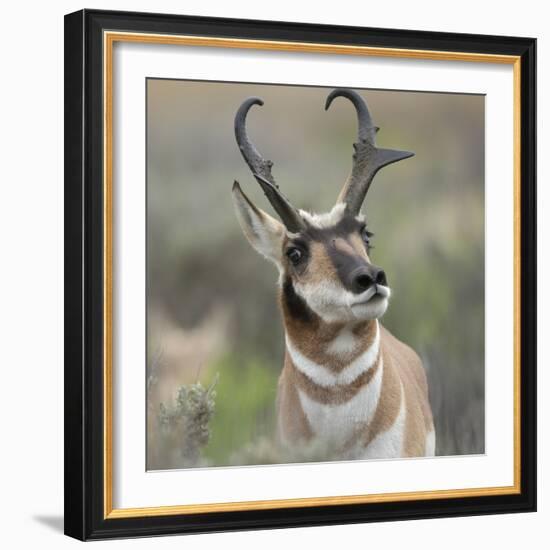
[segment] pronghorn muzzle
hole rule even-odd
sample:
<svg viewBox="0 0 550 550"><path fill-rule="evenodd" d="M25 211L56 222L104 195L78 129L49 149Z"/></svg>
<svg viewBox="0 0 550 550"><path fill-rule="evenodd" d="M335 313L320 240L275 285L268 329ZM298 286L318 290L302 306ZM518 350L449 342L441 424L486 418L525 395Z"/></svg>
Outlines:
<svg viewBox="0 0 550 550"><path fill-rule="evenodd" d="M380 268L371 264L366 264L368 265L360 266L352 271L349 276L349 281L346 286L355 294L360 294L373 287L382 286L387 286L387 279L384 271Z"/></svg>

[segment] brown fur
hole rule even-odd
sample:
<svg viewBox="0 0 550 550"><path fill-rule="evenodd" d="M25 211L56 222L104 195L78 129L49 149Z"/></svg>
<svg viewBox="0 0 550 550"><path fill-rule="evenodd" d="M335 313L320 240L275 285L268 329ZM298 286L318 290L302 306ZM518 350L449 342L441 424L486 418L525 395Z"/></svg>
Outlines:
<svg viewBox="0 0 550 550"><path fill-rule="evenodd" d="M339 278L332 259L327 251L327 246L353 256L359 256L368 262L370 261L363 242L359 234L351 234L344 237L339 236L328 240L328 242L312 240L309 245L309 251L310 257L306 269L302 272L298 272L294 274L295 278L303 284L316 284L330 281L337 285L340 284ZM288 237L285 240L285 247L288 242Z"/></svg>
<svg viewBox="0 0 550 550"><path fill-rule="evenodd" d="M363 353L373 342L376 332L376 324L371 321L359 321L351 327L352 333L357 339L357 347L350 353L340 356L329 352L328 348L331 343L346 326L342 323L324 323L318 317L311 322L305 322L290 315L286 309L284 301L281 302L286 332L297 349L306 357L314 358L318 364L322 364L334 372L339 372Z"/></svg>
<svg viewBox="0 0 550 550"><path fill-rule="evenodd" d="M326 366L336 372L344 368L363 353L370 346L375 335L375 323L368 321L358 321L351 328L354 335L358 340L358 345L353 352L342 357L338 357L326 351L328 346L346 325L342 323L325 323L316 316L308 322L293 317L287 309L282 295L280 293L279 300L283 315L286 331L294 344L301 353L308 357L315 357L317 362ZM314 284L329 280L339 285L338 275L324 245L318 242L312 242L310 249L311 258L304 274L295 275L298 280ZM360 238L354 239L355 236L349 236L351 241L342 238L334 239L335 246L349 248L356 254L356 247L361 244L362 254L368 259ZM354 241L355 248L349 242Z"/></svg>
<svg viewBox="0 0 550 550"><path fill-rule="evenodd" d="M363 440L366 447L378 434L390 429L398 415L400 409L402 396L400 378L381 339L381 353L383 360L383 375L379 401L373 418L369 425L364 427L364 435Z"/></svg>
<svg viewBox="0 0 550 550"><path fill-rule="evenodd" d="M283 272L283 286L280 293L280 301L287 336L301 354L336 374L342 371L371 346L376 335L377 321L358 321L351 324L324 322L295 291L294 282L304 286L322 284L328 282L352 292L356 291L350 276L357 269L372 265L365 245L364 224L355 218L343 217L330 227L308 225L298 236L289 236L281 224L254 206L236 185L234 189L238 212L247 238L261 253L278 263ZM363 388L370 383L379 369L383 368L379 400L369 423L362 425L345 446L350 448L360 442L366 447L380 434L389 429L394 423L403 405L405 412L404 440L401 452L405 456L424 455L427 432L433 428L426 378L420 359L413 350L398 340L380 325L380 350L375 363L350 383L325 387L317 384L294 366L288 352L279 382L277 401L279 428L285 439L291 442L311 439L314 434L300 402L299 390L303 391L313 400L323 404L342 404L354 397ZM343 330L349 330L355 338L355 344L342 351L335 352L331 345ZM302 247L306 262L293 262L284 252L293 246ZM257 236L258 231L266 233Z"/></svg>
<svg viewBox="0 0 550 550"><path fill-rule="evenodd" d="M329 280L334 282L338 281L337 273L331 260L326 251L323 243L319 242L312 242L310 245L310 252L311 258L304 274L298 277L303 282L314 284L321 283Z"/></svg>
<svg viewBox="0 0 550 550"><path fill-rule="evenodd" d="M379 366L379 360L377 359L375 365L371 368L365 371L349 384L343 385L336 385L329 387L323 387L313 382L310 378L295 367L288 355L285 364L285 368L288 367L289 375L293 383L305 392L310 397L314 400L321 403L338 405L344 403L355 396L362 387L370 382L377 371Z"/></svg>
<svg viewBox="0 0 550 550"><path fill-rule="evenodd" d="M366 384L370 383L376 371L383 365L382 383L379 400L370 424L359 426L355 436L349 440L342 450L343 454L359 441L366 447L379 434L389 429L395 421L399 413L402 399L405 399L405 433L402 452L403 456L424 456L427 432L433 429L433 422L428 397L428 389L425 372L418 356L411 348L397 339L386 329L380 325L380 352L375 365L348 385L327 388L316 384L294 366L287 353L285 363L279 382L278 415L280 427L289 441L308 441L313 435L300 401L297 390L298 388L307 393L309 397L321 403L340 404L350 399ZM319 359L327 354L323 350L331 341L327 336L329 332L326 326L322 345L318 339L316 351L312 345L300 347L300 351L315 362L323 364ZM369 344L360 346L364 351L374 338L373 322L366 322L366 328L361 328L368 337ZM296 345L296 326L292 332L292 340ZM334 338L339 331L334 328Z"/></svg>
<svg viewBox="0 0 550 550"><path fill-rule="evenodd" d="M313 435L307 419L300 402L296 385L292 380L291 370L287 366L287 360L278 382L277 403L276 401L278 418L279 437L296 443L308 441Z"/></svg>

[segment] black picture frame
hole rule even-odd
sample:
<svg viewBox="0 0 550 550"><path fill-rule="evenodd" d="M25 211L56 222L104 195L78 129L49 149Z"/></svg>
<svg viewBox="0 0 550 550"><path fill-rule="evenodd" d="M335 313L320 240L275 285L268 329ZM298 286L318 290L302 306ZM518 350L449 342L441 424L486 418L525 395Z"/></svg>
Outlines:
<svg viewBox="0 0 550 550"><path fill-rule="evenodd" d="M141 13L84 10L65 16L65 417L65 534L83 540L319 525L536 511L536 243L536 39L525 38L288 23ZM105 30L162 34L189 35L436 51L519 56L521 69L520 188L520 281L520 355L521 491L516 494L319 506L189 514L112 518L105 518L103 417L104 411L103 349L104 343L104 301L103 116L103 34Z"/></svg>

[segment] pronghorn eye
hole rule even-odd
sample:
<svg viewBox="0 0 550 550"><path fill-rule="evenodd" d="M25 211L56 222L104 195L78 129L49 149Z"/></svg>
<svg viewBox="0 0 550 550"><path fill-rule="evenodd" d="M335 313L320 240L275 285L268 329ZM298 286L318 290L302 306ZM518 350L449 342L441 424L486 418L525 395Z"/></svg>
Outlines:
<svg viewBox="0 0 550 550"><path fill-rule="evenodd" d="M374 234L372 233L365 228L364 228L362 232L362 235L363 241L367 249L373 248L372 247L371 242L371 238Z"/></svg>
<svg viewBox="0 0 550 550"><path fill-rule="evenodd" d="M301 260L303 256L303 253L299 248L293 247L287 250L286 254L289 259L293 265L297 265Z"/></svg>

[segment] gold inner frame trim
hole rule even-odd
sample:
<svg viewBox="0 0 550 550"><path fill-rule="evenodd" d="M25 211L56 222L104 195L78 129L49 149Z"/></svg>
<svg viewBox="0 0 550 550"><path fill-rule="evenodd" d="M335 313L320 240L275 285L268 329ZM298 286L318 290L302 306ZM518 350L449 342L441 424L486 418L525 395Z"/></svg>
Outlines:
<svg viewBox="0 0 550 550"><path fill-rule="evenodd" d="M103 36L104 108L104 365L104 519L143 517L285 508L442 499L517 494L521 492L520 431L520 378L521 374L520 355L521 348L520 319L520 244L521 212L520 208L521 170L521 87L520 56L391 48L263 40L105 31ZM113 308L112 303L113 287L113 47L116 42L123 42L191 46L345 55L505 64L513 65L514 141L514 401L513 407L514 455L514 485L508 486L373 494L282 499L117 509L113 509L113 394L112 387L113 365Z"/></svg>

